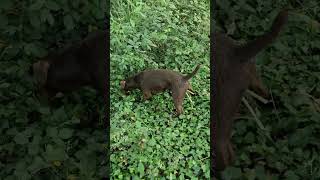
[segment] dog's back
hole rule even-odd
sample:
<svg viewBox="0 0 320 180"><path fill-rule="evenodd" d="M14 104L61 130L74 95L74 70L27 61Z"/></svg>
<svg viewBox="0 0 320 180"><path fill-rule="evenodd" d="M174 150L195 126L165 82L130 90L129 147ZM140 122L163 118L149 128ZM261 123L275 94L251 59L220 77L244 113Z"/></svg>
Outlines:
<svg viewBox="0 0 320 180"><path fill-rule="evenodd" d="M166 69L146 70L142 72L143 76L143 82L144 86L147 86L151 88L153 86L160 86L158 85L166 86L166 88L170 86L178 85L179 86L183 86L185 85L189 87L189 83L188 80L194 76L198 71L200 67L200 65L198 65L194 70L193 72L192 72L187 75L182 75L181 73L174 71Z"/></svg>
<svg viewBox="0 0 320 180"><path fill-rule="evenodd" d="M158 69L154 70L146 70L142 72L143 76L141 76L141 84L144 88L151 89L158 89L158 91L163 90L168 88L173 84L180 81L182 76L180 73L171 70L163 69Z"/></svg>
<svg viewBox="0 0 320 180"><path fill-rule="evenodd" d="M97 31L87 38L82 45L80 49L80 56L82 56L83 60L86 61L91 61L91 62L87 64L89 66L90 76L92 83L92 84L96 89L101 91L105 94L107 87L106 85L108 80L107 79L107 65L109 61L107 54L109 48L107 42L107 37L108 35L106 31ZM86 51L89 53L84 53Z"/></svg>

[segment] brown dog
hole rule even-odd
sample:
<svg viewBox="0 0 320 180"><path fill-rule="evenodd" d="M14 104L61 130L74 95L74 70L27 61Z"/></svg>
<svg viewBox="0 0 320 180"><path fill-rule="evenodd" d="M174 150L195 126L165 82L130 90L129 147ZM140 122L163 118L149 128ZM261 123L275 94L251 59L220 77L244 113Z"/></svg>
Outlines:
<svg viewBox="0 0 320 180"><path fill-rule="evenodd" d="M214 42L212 48L212 59L217 60L214 62L216 66L215 71L217 93L214 95L216 99L216 106L214 112L217 118L216 125L214 144L213 144L215 151L213 157L215 157L215 161L212 161L212 167L215 169L220 171L224 169L233 162L235 157L231 142L231 136L233 125L233 120L241 101L241 98L245 90L250 86L262 90L262 92L267 94L262 85L259 78L255 77L256 72L255 67L254 57L261 51L275 40L283 26L286 24L288 17L288 12L285 10L280 12L273 23L270 32L264 34L252 41L243 45L240 45L224 34L216 32L211 35Z"/></svg>
<svg viewBox="0 0 320 180"><path fill-rule="evenodd" d="M193 72L185 76L177 72L170 70L163 69L153 70L146 70L139 73L120 82L122 89L126 92L135 89L139 89L143 92L143 96L144 100L150 99L153 94L163 91L167 89L171 90L174 103L176 110L176 116L180 115L184 111L182 106L186 91L191 88L190 83L187 81L196 74L200 67L200 65L198 65Z"/></svg>
<svg viewBox="0 0 320 180"><path fill-rule="evenodd" d="M39 61L34 63L30 71L36 81L37 86L41 94L51 97L60 92L70 92L78 89L83 86L91 86L101 93L106 92L107 86L106 87L107 82L106 74L107 76L106 57L106 41L107 33L103 31L98 31L91 34L83 40L63 50L62 52L49 54L48 56Z"/></svg>
<svg viewBox="0 0 320 180"><path fill-rule="evenodd" d="M83 40L64 49L60 52L52 53L33 64L29 71L30 74L33 75L38 92L41 96L49 99L50 100L59 93L65 93L77 90L84 86L90 86L97 90L98 94L95 98L107 100L107 90L108 92L107 83L107 64L109 60L107 55L108 45L107 41L108 31L96 31ZM85 127L89 125L95 125L95 123L81 121L80 125ZM105 122L103 125L108 126Z"/></svg>

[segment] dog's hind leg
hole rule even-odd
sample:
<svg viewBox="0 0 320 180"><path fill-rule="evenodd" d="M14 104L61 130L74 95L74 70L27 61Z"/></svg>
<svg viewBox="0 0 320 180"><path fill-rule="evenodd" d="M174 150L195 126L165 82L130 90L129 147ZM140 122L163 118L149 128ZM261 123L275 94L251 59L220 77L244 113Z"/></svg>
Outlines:
<svg viewBox="0 0 320 180"><path fill-rule="evenodd" d="M188 94L189 92L191 95L195 95L198 93L194 91L190 83L187 90Z"/></svg>
<svg viewBox="0 0 320 180"><path fill-rule="evenodd" d="M253 64L250 64L248 68L249 68L250 74L250 80L249 89L253 90L255 92L261 96L265 98L267 98L269 97L269 93L267 89L263 84L261 79L258 73L257 72L255 63L251 63Z"/></svg>

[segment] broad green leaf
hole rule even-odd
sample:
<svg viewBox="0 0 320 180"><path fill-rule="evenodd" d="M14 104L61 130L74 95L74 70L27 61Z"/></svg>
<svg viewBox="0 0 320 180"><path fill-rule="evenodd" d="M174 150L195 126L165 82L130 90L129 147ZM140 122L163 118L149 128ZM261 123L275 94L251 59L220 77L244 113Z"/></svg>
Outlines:
<svg viewBox="0 0 320 180"><path fill-rule="evenodd" d="M50 114L50 108L48 107L39 107L39 112L42 114L46 115Z"/></svg>
<svg viewBox="0 0 320 180"><path fill-rule="evenodd" d="M223 176L226 180L230 180L232 179L241 177L241 169L233 167L229 167L223 172Z"/></svg>
<svg viewBox="0 0 320 180"><path fill-rule="evenodd" d="M39 28L41 23L40 18L40 16L39 15L35 13L31 13L29 16L29 20L32 26L36 28Z"/></svg>
<svg viewBox="0 0 320 180"><path fill-rule="evenodd" d="M155 146L156 144L156 142L154 138L151 138L149 141L149 145L151 146Z"/></svg>
<svg viewBox="0 0 320 180"><path fill-rule="evenodd" d="M31 165L27 168L31 173L35 173L41 169L46 168L44 167L49 167L49 165L39 156L35 156L33 160Z"/></svg>
<svg viewBox="0 0 320 180"><path fill-rule="evenodd" d="M59 137L63 139L68 139L72 137L73 131L72 129L64 128L60 130L59 133Z"/></svg>
<svg viewBox="0 0 320 180"><path fill-rule="evenodd" d="M137 128L141 128L141 122L140 121L136 121L136 123L135 123Z"/></svg>
<svg viewBox="0 0 320 180"><path fill-rule="evenodd" d="M73 19L71 15L66 15L64 18L64 23L65 27L69 30L72 30L73 29L75 25Z"/></svg>
<svg viewBox="0 0 320 180"><path fill-rule="evenodd" d="M45 4L48 9L56 11L60 9L61 7L54 1L56 0L49 0L51 1L46 1L46 3Z"/></svg>
<svg viewBox="0 0 320 180"><path fill-rule="evenodd" d="M4 89L9 87L11 85L8 83L1 83L0 86L1 90L3 87Z"/></svg>
<svg viewBox="0 0 320 180"><path fill-rule="evenodd" d="M40 10L43 6L44 5L44 1L42 0L36 0L36 2L32 4L31 5L29 8L31 11L38 10Z"/></svg>
<svg viewBox="0 0 320 180"><path fill-rule="evenodd" d="M265 172L265 170L263 166L257 166L255 169L256 175L259 180L263 180L267 178Z"/></svg>
<svg viewBox="0 0 320 180"><path fill-rule="evenodd" d="M285 174L288 180L297 180L302 179L298 177L300 176L298 176L293 172L295 171L288 170L288 172L287 170Z"/></svg>
<svg viewBox="0 0 320 180"><path fill-rule="evenodd" d="M54 19L52 15L49 10L45 9L41 10L41 16L42 22L47 22L51 25L55 24L54 23Z"/></svg>
<svg viewBox="0 0 320 180"><path fill-rule="evenodd" d="M0 9L6 10L10 9L13 5L14 4L12 0L1 0L0 3Z"/></svg>
<svg viewBox="0 0 320 180"><path fill-rule="evenodd" d="M48 127L46 132L47 136L54 138L58 136L58 132L57 127Z"/></svg>
<svg viewBox="0 0 320 180"><path fill-rule="evenodd" d="M67 113L63 105L62 107L61 107L53 112L52 117L54 119L58 121L61 120L59 121L67 119Z"/></svg>
<svg viewBox="0 0 320 180"><path fill-rule="evenodd" d="M14 140L17 144L22 145L27 144L29 141L27 136L24 135L26 134L21 133L17 133L15 137L14 136Z"/></svg>
<svg viewBox="0 0 320 180"><path fill-rule="evenodd" d="M44 156L47 160L52 162L55 161L64 161L67 157L67 155L64 149L60 147L56 146L55 147L49 144L49 145L46 146L46 149L44 155L46 156Z"/></svg>
<svg viewBox="0 0 320 180"><path fill-rule="evenodd" d="M0 29L1 29L5 28L8 24L8 19L6 15L0 15Z"/></svg>
<svg viewBox="0 0 320 180"><path fill-rule="evenodd" d="M28 55L32 55L37 57L41 57L45 55L47 52L44 48L39 46L34 43L27 43L24 47L25 53Z"/></svg>
<svg viewBox="0 0 320 180"><path fill-rule="evenodd" d="M145 172L144 173L145 169L145 168L142 162L139 162L138 169L138 171L140 175L140 177L144 176Z"/></svg>
<svg viewBox="0 0 320 180"><path fill-rule="evenodd" d="M19 178L19 180L26 180L31 179L31 175L30 174L27 170L28 169L24 169L20 170L16 170L14 171L14 175L17 177L13 178L11 179L13 180ZM7 179L9 179L8 177Z"/></svg>

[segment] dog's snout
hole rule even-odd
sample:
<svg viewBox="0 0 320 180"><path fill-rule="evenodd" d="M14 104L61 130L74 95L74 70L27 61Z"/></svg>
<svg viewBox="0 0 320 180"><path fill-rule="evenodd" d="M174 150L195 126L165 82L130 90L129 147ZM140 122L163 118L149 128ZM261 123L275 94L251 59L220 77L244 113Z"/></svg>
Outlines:
<svg viewBox="0 0 320 180"><path fill-rule="evenodd" d="M125 89L126 83L123 79L120 83L121 89Z"/></svg>

